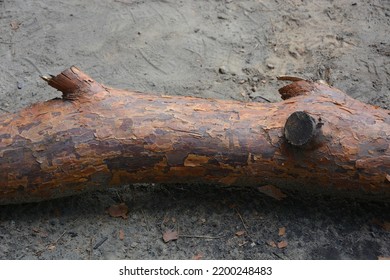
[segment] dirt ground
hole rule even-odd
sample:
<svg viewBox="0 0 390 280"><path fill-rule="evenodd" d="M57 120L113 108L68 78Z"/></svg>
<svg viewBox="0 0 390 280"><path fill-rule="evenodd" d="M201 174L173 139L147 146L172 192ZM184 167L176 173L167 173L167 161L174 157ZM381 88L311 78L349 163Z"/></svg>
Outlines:
<svg viewBox="0 0 390 280"><path fill-rule="evenodd" d="M232 0L130 0L46 1L0 0L0 110L6 114L36 102L58 97L60 93L47 86L38 76L45 74L57 74L72 65L76 65L97 80L113 87L171 94L242 100L248 102L279 101L277 89L283 85L275 76L288 74L311 79L322 79L360 100L390 109L390 2L386 0L357 1L261 0L238 1ZM0 259L376 259L390 256L390 204L329 197L308 197L302 194L290 195L281 202L267 197L253 189L227 188L184 184L175 186L153 185L126 186L116 190L101 191L45 202L0 207ZM109 217L105 208L123 201L129 208L128 219ZM179 231L178 240L165 243L161 237L168 230Z"/></svg>

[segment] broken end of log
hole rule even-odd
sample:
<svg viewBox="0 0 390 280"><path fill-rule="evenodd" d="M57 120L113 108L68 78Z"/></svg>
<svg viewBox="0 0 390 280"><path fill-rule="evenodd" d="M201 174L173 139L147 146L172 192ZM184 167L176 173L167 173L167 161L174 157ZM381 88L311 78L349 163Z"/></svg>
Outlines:
<svg viewBox="0 0 390 280"><path fill-rule="evenodd" d="M56 76L51 75L50 76L41 76L42 79L46 81L49 85L62 92L62 100L75 100L82 96L84 96L87 94L93 94L100 91L105 90L105 89L102 85L95 81L89 76L81 71L75 66L73 66L65 70Z"/></svg>

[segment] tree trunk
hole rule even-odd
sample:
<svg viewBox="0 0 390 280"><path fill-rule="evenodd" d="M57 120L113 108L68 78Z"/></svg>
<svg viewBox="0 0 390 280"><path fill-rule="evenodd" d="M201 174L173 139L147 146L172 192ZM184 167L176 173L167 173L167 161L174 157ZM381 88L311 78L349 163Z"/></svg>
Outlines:
<svg viewBox="0 0 390 280"><path fill-rule="evenodd" d="M150 94L112 89L99 84L73 66L56 77L44 78L49 84L63 93L63 97L34 105L16 113L0 115L0 204L16 203L37 201L75 194L88 190L104 188L134 183L200 183L245 186L258 186L270 184L282 188L339 194L389 200L390 196L390 112L355 100L338 90L322 84L299 80L279 90L284 101L276 103L255 103Z"/></svg>

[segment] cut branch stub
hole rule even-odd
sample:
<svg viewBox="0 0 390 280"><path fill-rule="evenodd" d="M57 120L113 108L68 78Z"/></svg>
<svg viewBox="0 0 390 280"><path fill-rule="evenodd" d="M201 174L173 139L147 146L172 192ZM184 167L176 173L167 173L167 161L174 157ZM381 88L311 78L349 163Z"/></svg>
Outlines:
<svg viewBox="0 0 390 280"><path fill-rule="evenodd" d="M305 95L312 93L315 91L317 85L311 82L304 80L299 80L291 84L285 86L279 89L279 93L280 93L282 99L285 100L289 99L293 97Z"/></svg>
<svg viewBox="0 0 390 280"><path fill-rule="evenodd" d="M62 92L63 94L62 96L63 100L76 100L81 96L85 94L93 94L100 91L104 90L103 86L95 81L90 77L84 73L80 71L77 67L73 66L56 76L50 75L50 77L46 76L41 76L41 78L47 82L51 86Z"/></svg>
<svg viewBox="0 0 390 280"><path fill-rule="evenodd" d="M315 137L316 133L317 124L316 120L307 113L302 111L296 111L289 116L285 124L284 129L284 133L285 137L289 143L295 146L303 146L309 142Z"/></svg>

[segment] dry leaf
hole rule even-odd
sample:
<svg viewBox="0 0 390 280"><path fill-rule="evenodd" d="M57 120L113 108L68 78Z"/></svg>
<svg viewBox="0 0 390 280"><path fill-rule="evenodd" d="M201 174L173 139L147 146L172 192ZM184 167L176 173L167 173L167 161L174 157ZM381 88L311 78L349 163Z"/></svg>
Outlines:
<svg viewBox="0 0 390 280"><path fill-rule="evenodd" d="M378 256L378 260L390 260L390 256Z"/></svg>
<svg viewBox="0 0 390 280"><path fill-rule="evenodd" d="M127 213L128 215L128 208L126 204L125 203L121 203L119 204L113 205L108 208L107 211L111 217L123 217L121 218L126 219L128 218Z"/></svg>
<svg viewBox="0 0 390 280"><path fill-rule="evenodd" d="M390 232L390 222L383 222L383 224L381 225L384 230Z"/></svg>
<svg viewBox="0 0 390 280"><path fill-rule="evenodd" d="M284 227L283 227L279 228L278 236L279 235L280 236L284 236L286 233L286 228Z"/></svg>
<svg viewBox="0 0 390 280"><path fill-rule="evenodd" d="M245 234L245 231L243 230L239 230L241 231L238 231L234 234L237 236L241 236Z"/></svg>
<svg viewBox="0 0 390 280"><path fill-rule="evenodd" d="M119 231L119 238L120 240L124 240L125 234L123 229L122 229L120 230Z"/></svg>
<svg viewBox="0 0 390 280"><path fill-rule="evenodd" d="M228 176L224 177L219 180L219 183L229 186L234 184L237 180L238 177L233 175Z"/></svg>
<svg viewBox="0 0 390 280"><path fill-rule="evenodd" d="M163 233L163 239L165 243L166 241L166 243L173 240L177 240L178 238L178 233L177 231L173 231L169 230Z"/></svg>
<svg viewBox="0 0 390 280"><path fill-rule="evenodd" d="M274 186L270 185L266 185L257 188L258 190L259 191L277 200L281 200L287 197L282 191Z"/></svg>
<svg viewBox="0 0 390 280"><path fill-rule="evenodd" d="M18 30L21 24L19 21L13 20L15 21L11 21L10 25L12 30L14 31Z"/></svg>
<svg viewBox="0 0 390 280"><path fill-rule="evenodd" d="M371 223L382 228L383 229L388 232L390 232L390 222L385 221L385 222L382 221L377 218L373 218L371 221Z"/></svg>
<svg viewBox="0 0 390 280"><path fill-rule="evenodd" d="M54 245L50 245L46 248L51 251L55 249L57 247Z"/></svg>
<svg viewBox="0 0 390 280"><path fill-rule="evenodd" d="M168 216L164 216L163 222L161 223L165 224L169 222L170 218Z"/></svg>
<svg viewBox="0 0 390 280"><path fill-rule="evenodd" d="M41 231L37 228L33 227L32 230L33 232L38 233Z"/></svg>
<svg viewBox="0 0 390 280"><path fill-rule="evenodd" d="M283 240L283 241L278 242L277 247L280 249L287 247L288 245L287 241Z"/></svg>
<svg viewBox="0 0 390 280"><path fill-rule="evenodd" d="M197 253L199 254L194 255L192 259L195 260L201 260L203 258L203 254L201 253Z"/></svg>
<svg viewBox="0 0 390 280"><path fill-rule="evenodd" d="M37 235L42 238L46 238L50 235L45 231L42 231L41 229L33 227L34 228L31 228L33 232L37 234Z"/></svg>
<svg viewBox="0 0 390 280"><path fill-rule="evenodd" d="M270 240L272 241L268 241L267 244L272 247L275 248L277 247L277 245L274 241Z"/></svg>

